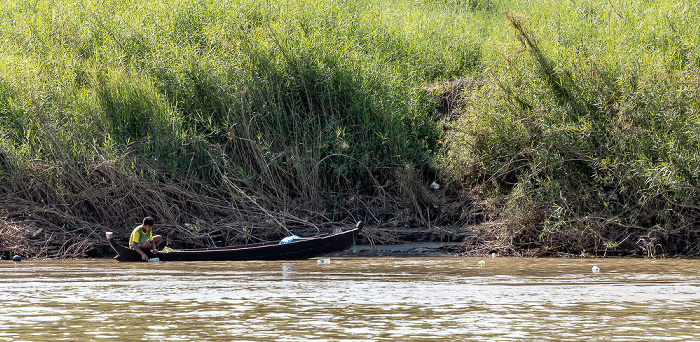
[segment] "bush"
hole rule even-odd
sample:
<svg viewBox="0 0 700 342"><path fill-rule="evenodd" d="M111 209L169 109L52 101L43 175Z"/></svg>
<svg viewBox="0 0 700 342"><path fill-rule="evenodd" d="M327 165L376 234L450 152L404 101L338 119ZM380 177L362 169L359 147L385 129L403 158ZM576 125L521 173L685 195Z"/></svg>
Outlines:
<svg viewBox="0 0 700 342"><path fill-rule="evenodd" d="M649 249L649 254L660 253L699 254L698 232L693 223L699 219L700 199L697 195L700 146L698 138L698 66L697 36L697 25L692 24L700 7L663 3L653 4L631 3L601 8L592 3L579 2L547 7L540 6L519 8L527 14L506 13L506 18L518 38L519 46L502 54L505 65L490 76L478 90L463 95L460 115L448 123L445 170L455 178L480 189L486 197L504 197L499 217L507 223L507 233L515 249L536 248L542 253L589 253L612 248L631 250Z"/></svg>

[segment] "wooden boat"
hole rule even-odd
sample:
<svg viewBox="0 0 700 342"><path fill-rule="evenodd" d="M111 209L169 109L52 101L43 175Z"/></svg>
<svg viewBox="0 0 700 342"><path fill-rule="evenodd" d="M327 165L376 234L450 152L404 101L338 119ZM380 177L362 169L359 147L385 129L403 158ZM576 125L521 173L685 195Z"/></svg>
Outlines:
<svg viewBox="0 0 700 342"><path fill-rule="evenodd" d="M273 241L242 245L225 247L178 250L154 254L149 251L145 253L150 258L157 258L161 261L229 261L252 260L294 260L311 258L331 253L344 251L354 245L365 223L358 222L354 229L340 233L324 234L313 237L295 239L289 243L282 244L278 241ZM119 254L114 258L119 261L143 261L140 254L132 249L121 245L114 240L112 232L107 232L106 234L111 247Z"/></svg>

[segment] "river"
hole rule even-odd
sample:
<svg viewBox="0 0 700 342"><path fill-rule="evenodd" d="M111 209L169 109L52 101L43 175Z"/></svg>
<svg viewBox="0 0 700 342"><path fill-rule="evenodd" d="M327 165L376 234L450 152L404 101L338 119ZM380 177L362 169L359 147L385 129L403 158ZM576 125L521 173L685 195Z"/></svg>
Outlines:
<svg viewBox="0 0 700 342"><path fill-rule="evenodd" d="M0 262L0 341L437 341L473 340L478 341L572 340L587 341L677 341L700 340L700 261L680 259L562 259L488 258L481 267L475 258L395 258L331 257L328 264L319 264L312 260L292 261L120 263L110 259L93 260ZM592 272L593 265L599 267L599 273Z"/></svg>

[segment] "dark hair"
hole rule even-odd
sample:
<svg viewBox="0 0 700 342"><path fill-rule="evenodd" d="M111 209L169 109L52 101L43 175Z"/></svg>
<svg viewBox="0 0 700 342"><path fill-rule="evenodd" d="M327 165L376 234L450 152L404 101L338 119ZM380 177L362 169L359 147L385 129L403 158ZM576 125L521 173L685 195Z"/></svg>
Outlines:
<svg viewBox="0 0 700 342"><path fill-rule="evenodd" d="M153 226L154 224L154 220L150 216L143 218L143 225Z"/></svg>

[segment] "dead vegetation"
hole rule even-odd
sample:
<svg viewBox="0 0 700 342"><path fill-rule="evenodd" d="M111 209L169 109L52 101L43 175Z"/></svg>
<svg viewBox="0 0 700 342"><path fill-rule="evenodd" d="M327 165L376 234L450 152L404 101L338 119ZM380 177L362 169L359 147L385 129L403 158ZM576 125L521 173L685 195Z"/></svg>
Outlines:
<svg viewBox="0 0 700 342"><path fill-rule="evenodd" d="M184 179L151 165L144 166L161 177L156 180L135 176L126 170L127 156L112 160L104 160L82 172L78 169L62 170L50 177L42 164L35 163L31 172L5 173L6 179L13 180L0 187L0 254L6 258L18 255L34 258L59 258L101 257L112 253L103 234L111 230L119 241L126 242L132 229L147 215L156 218L156 233L164 235L166 245L172 248L208 247L239 244L275 239L292 234L309 236L332 231L339 226L351 225L360 220L371 223L363 235L368 243L389 244L402 242L400 230L404 227L419 226L436 229L461 216L458 212L465 204L454 199L447 201L446 189L433 190L416 174L408 171L394 182L386 182L388 190L374 195L349 194L341 201L327 200L323 203L306 203L277 192L276 196L262 194L246 181L222 177L220 184L215 185L190 178Z"/></svg>

